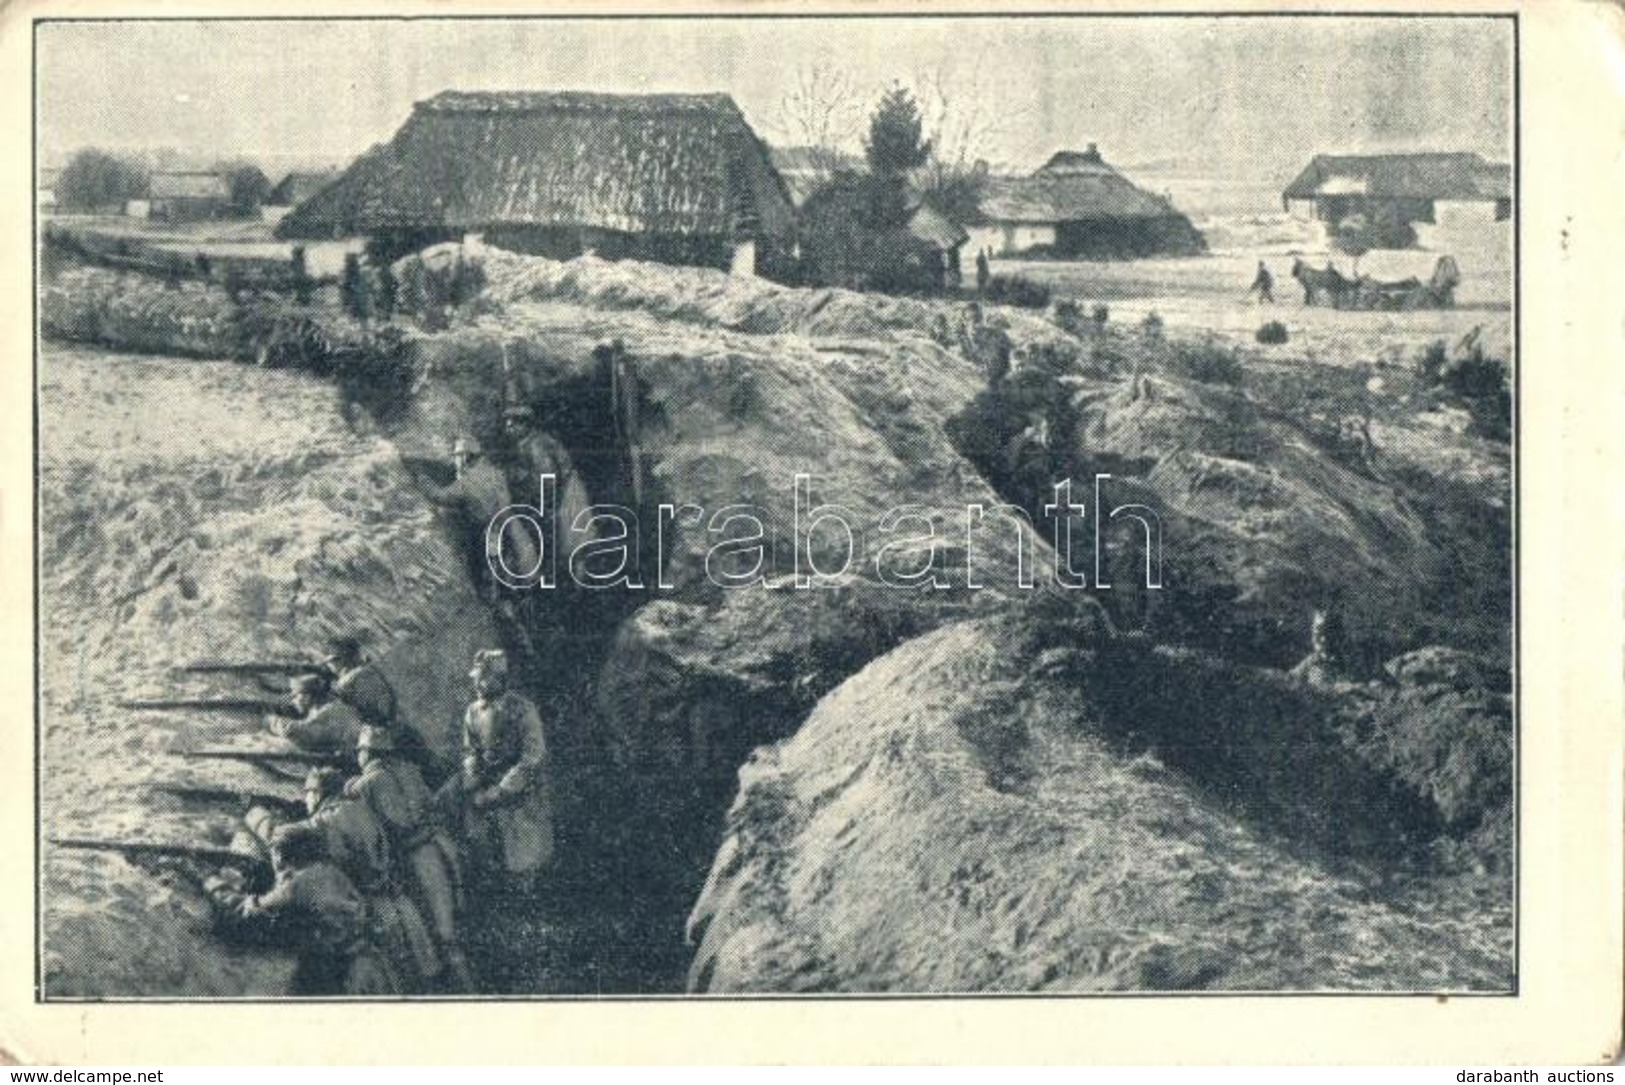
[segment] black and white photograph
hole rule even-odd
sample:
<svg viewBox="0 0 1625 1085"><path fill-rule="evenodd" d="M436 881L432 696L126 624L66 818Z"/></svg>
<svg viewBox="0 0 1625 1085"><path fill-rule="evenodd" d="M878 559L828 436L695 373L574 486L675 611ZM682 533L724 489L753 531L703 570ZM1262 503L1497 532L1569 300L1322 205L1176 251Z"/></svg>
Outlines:
<svg viewBox="0 0 1625 1085"><path fill-rule="evenodd" d="M41 18L33 22L36 1001L809 999L1287 995L1511 998L1520 992L1519 474L1518 20L1507 14L890 13L554 16Z"/></svg>

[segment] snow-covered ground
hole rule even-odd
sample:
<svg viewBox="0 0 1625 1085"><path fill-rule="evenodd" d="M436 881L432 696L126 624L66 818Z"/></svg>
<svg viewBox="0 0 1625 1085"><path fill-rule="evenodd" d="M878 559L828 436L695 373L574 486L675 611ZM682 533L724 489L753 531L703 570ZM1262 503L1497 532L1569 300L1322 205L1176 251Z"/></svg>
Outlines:
<svg viewBox="0 0 1625 1085"><path fill-rule="evenodd" d="M1154 311L1169 329L1206 332L1251 345L1261 323L1278 320L1288 328L1289 343L1271 350L1337 364L1405 363L1434 340L1452 343L1476 326L1499 330L1501 340L1509 339L1512 295L1511 252L1493 237L1481 238L1452 252L1462 273L1455 309L1408 312L1359 312L1307 306L1291 271L1295 258L1319 268L1331 262L1347 275L1355 271L1352 257L1329 251L1315 226L1279 213L1258 212L1197 219L1213 250L1204 255L1114 262L995 261L994 273L1020 274L1048 284L1060 295L1109 306L1113 323L1138 323ZM1384 281L1429 277L1441 252L1415 251L1372 251L1359 260L1359 273ZM1274 302L1267 303L1248 296L1260 260L1274 277Z"/></svg>

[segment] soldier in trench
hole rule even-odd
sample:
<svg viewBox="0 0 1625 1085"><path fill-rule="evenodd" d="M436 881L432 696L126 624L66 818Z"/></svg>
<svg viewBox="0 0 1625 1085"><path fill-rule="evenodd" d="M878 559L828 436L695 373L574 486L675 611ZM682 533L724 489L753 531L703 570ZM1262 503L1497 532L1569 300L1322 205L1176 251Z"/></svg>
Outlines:
<svg viewBox="0 0 1625 1085"><path fill-rule="evenodd" d="M224 933L250 940L276 939L297 950L297 963L289 993L296 996L383 995L399 993L393 974L368 939L365 899L350 879L329 858L323 832L306 822L280 826L271 834L270 851L277 880L265 894L248 894L240 871L228 868L203 882Z"/></svg>
<svg viewBox="0 0 1625 1085"><path fill-rule="evenodd" d="M329 859L353 882L368 903L368 919L374 942L389 963L402 993L432 992L438 986L443 969L441 957L420 912L404 892L400 878L402 866L383 827L366 803L344 796L345 777L336 769L321 767L311 769L304 780L303 797L308 817L301 823L315 827L323 835ZM250 832L267 845L274 839L276 830L286 823L265 807L255 806L243 818Z"/></svg>
<svg viewBox="0 0 1625 1085"><path fill-rule="evenodd" d="M564 445L538 424L532 409L522 404L505 410L505 437L510 451L508 475L510 490L529 502L542 502L541 476L552 475L552 484L543 505L548 540L571 540L568 546L577 547L599 535L596 528L586 515L593 504L580 471ZM589 602L571 591L568 576L554 590L519 592L516 598L520 635L516 638L525 650L521 658L527 663L549 656L551 647L578 634Z"/></svg>
<svg viewBox="0 0 1625 1085"><path fill-rule="evenodd" d="M416 766L397 754L391 731L368 726L362 733L357 748L362 771L344 785L344 797L364 803L382 826L404 869L408 891L427 918L447 966L446 985L456 993L476 990L475 978L463 948L459 924L460 867L456 847L435 819L435 799Z"/></svg>
<svg viewBox="0 0 1625 1085"><path fill-rule="evenodd" d="M1311 649L1308 655L1290 670L1291 675L1311 685L1331 685L1346 678L1343 647L1346 636L1340 616L1333 605L1314 609L1311 618Z"/></svg>
<svg viewBox="0 0 1625 1085"><path fill-rule="evenodd" d="M335 755L346 759L353 758L356 744L364 725L360 716L347 704L333 698L330 680L323 674L301 674L290 679L290 692L293 705L300 717L293 719L277 716L266 717L266 725L272 733L287 739L302 749L315 753Z"/></svg>
<svg viewBox="0 0 1625 1085"><path fill-rule="evenodd" d="M322 662L332 676L333 691L337 699L351 707L366 725L391 729L401 754L418 766L421 771L435 777L435 759L422 736L399 715L397 693L377 664L363 656L359 640L352 636L338 636L328 641Z"/></svg>
<svg viewBox="0 0 1625 1085"><path fill-rule="evenodd" d="M524 530L523 525L515 525L498 540L488 539L488 527L501 511L514 503L502 471L486 457L480 443L471 437L460 437L454 442L452 454L457 476L452 484L426 494L429 500L449 513L462 540L471 582L480 586L485 599L494 605L499 601L498 583L490 570L500 559L517 579L530 575L538 568L540 557L536 540Z"/></svg>
<svg viewBox="0 0 1625 1085"><path fill-rule="evenodd" d="M507 654L499 649L478 652L471 673L478 694L464 715L464 766L454 785L468 858L482 883L501 894L522 898L534 889L539 872L552 858L554 843L548 779L549 757L542 722L536 706L526 697L508 688L509 666Z"/></svg>
<svg viewBox="0 0 1625 1085"><path fill-rule="evenodd" d="M338 699L352 707L367 725L390 726L394 723L397 704L394 690L375 664L364 659L358 638L340 635L328 640L322 662L333 677L333 690Z"/></svg>

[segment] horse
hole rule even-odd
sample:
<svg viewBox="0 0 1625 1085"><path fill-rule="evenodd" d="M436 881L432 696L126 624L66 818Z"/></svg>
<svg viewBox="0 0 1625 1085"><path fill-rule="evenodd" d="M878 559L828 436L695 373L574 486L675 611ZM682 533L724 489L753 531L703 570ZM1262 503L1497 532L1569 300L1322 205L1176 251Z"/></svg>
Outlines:
<svg viewBox="0 0 1625 1085"><path fill-rule="evenodd" d="M1341 308L1352 283L1331 266L1323 270L1310 267L1300 259L1295 259L1291 271L1292 275L1304 289L1304 305L1316 305L1316 297L1322 297L1334 308Z"/></svg>

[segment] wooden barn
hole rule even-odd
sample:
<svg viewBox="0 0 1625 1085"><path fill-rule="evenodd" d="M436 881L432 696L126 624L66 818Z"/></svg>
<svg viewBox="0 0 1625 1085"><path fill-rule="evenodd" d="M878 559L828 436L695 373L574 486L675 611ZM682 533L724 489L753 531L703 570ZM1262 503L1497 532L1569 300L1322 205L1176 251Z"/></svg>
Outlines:
<svg viewBox="0 0 1625 1085"><path fill-rule="evenodd" d="M795 227L790 199L765 147L728 95L627 95L573 92L446 92L418 104L391 142L373 148L278 223L277 236L293 240L364 236L389 253L407 252L429 243L478 235L488 244L560 259L591 251L607 258L634 258L772 274L789 259Z"/></svg>
<svg viewBox="0 0 1625 1085"><path fill-rule="evenodd" d="M987 250L996 256L1034 255L1073 259L1121 259L1160 255L1182 255L1205 251L1205 241L1190 221L1165 198L1137 187L1103 159L1095 144L1089 144L1085 151L1060 151L1031 175L1019 177L988 177L982 184L976 219L968 224L972 252Z"/></svg>
<svg viewBox="0 0 1625 1085"><path fill-rule="evenodd" d="M1367 223L1379 223L1426 244L1432 235L1487 227L1510 220L1512 213L1511 166L1489 162L1478 154L1466 152L1429 152L1423 153L1364 155L1317 155L1282 192L1283 208L1298 218L1317 221L1333 230L1356 215Z"/></svg>
<svg viewBox="0 0 1625 1085"><path fill-rule="evenodd" d="M133 216L168 221L199 221L230 217L232 213L231 195L226 180L214 172L198 171L156 171L151 174L149 194L145 200L131 200L128 210Z"/></svg>

